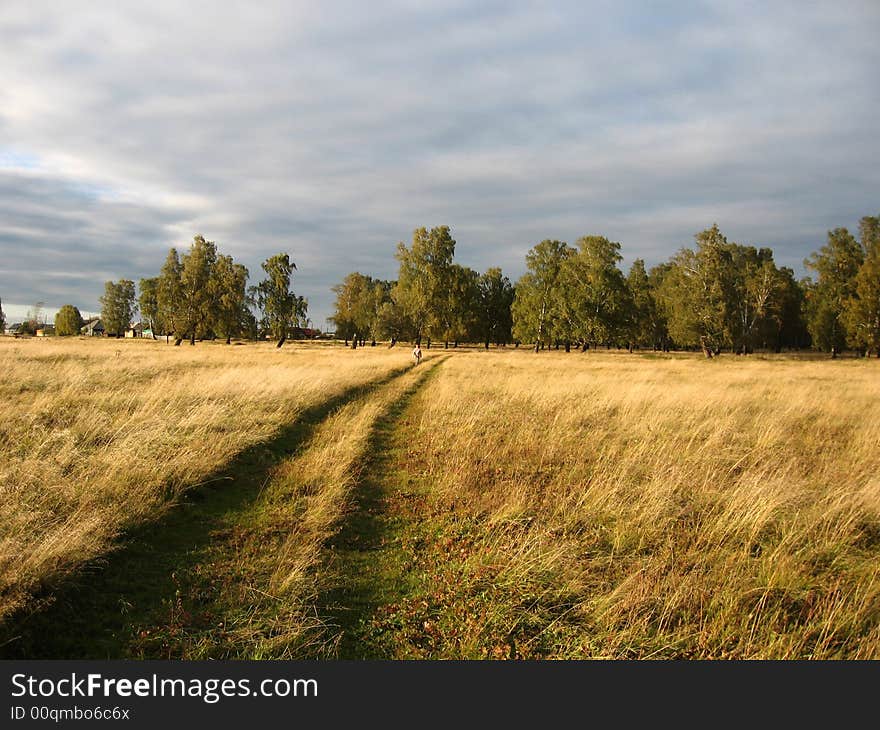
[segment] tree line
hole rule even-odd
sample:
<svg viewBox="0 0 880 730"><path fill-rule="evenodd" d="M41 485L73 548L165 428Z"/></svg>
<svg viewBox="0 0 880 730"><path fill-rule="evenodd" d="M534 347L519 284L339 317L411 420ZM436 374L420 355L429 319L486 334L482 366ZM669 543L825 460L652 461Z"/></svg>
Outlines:
<svg viewBox="0 0 880 730"><path fill-rule="evenodd" d="M550 347L587 350L600 345L652 350L697 349L711 358L725 351L746 354L759 349L776 351L812 348L835 355L849 346L860 354L880 353L880 217L862 217L857 238L844 227L829 231L826 244L803 262L812 275L798 280L791 268L776 266L772 249L729 242L716 225L696 234L694 247L684 247L666 261L647 270L643 259L636 259L625 274L621 269L621 245L601 235L582 236L573 246L558 240L543 240L526 254L526 273L513 285L497 266L481 274L454 261L456 243L448 226L415 229L410 248L399 242L396 253L399 269L397 280L381 280L355 271L334 287L336 336L355 347L381 339L444 343L479 342L486 346L528 343L537 351Z"/></svg>
<svg viewBox="0 0 880 730"><path fill-rule="evenodd" d="M173 338L176 346L187 340L194 345L197 340L222 338L229 344L233 337L247 336L255 339L266 336L276 339L280 348L294 329L307 324L307 300L295 294L291 287L293 273L297 267L287 253L279 253L266 259L261 265L266 278L248 287L249 272L246 267L218 251L216 244L196 234L188 250L181 254L172 246L158 275L140 279L137 289L133 280L107 281L100 300L102 323L107 334L121 337L130 326L137 311L154 336ZM84 323L79 310L74 305L63 305L55 317L56 335L77 335Z"/></svg>
<svg viewBox="0 0 880 730"><path fill-rule="evenodd" d="M282 346L293 328L306 323L308 301L291 291L292 276L296 266L287 253L279 253L266 259L261 265L266 277L255 285L248 287L249 270L230 256L219 253L215 244L196 234L188 251L180 255L174 246L170 249L158 277L140 279L138 305L143 319L148 322L152 331L175 339L175 346L188 339L191 345L198 339L222 338L229 344L232 338L247 334L255 339L261 335L271 336ZM107 330L121 322L131 313L121 302L133 303L129 282L107 282L105 294L101 301Z"/></svg>

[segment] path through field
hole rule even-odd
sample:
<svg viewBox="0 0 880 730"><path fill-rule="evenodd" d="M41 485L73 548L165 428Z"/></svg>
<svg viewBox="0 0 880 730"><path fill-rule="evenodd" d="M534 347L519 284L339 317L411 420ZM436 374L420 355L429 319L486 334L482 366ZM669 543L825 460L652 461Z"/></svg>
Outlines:
<svg viewBox="0 0 880 730"><path fill-rule="evenodd" d="M118 550L86 568L76 579L1 629L0 658L239 658L365 657L398 655L407 638L388 630L387 618L406 593L412 551L420 529L414 521L421 495L405 471L406 450L401 433L415 395L445 358L431 355L419 367L399 369L380 381L356 388L314 409L270 442L247 450L213 478L187 492L186 498L155 521L130 533Z"/></svg>

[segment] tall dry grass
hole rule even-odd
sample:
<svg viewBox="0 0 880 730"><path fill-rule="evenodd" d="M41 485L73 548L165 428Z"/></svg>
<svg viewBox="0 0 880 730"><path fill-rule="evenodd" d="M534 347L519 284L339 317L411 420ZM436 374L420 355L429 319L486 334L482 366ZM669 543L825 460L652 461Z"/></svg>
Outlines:
<svg viewBox="0 0 880 730"><path fill-rule="evenodd" d="M0 340L0 620L22 606L32 594L109 549L121 530L154 517L183 490L206 479L239 451L270 438L305 410L358 385L383 376L408 362L406 351L368 348L340 357L340 349L294 344L278 351L270 343L233 346L210 343L175 348L162 342L113 340Z"/></svg>
<svg viewBox="0 0 880 730"><path fill-rule="evenodd" d="M498 636L515 656L593 657L808 658L880 658L880 369L874 361L808 361L724 357L711 361L687 357L663 359L611 354L470 353L450 359L423 394L413 448L420 460L423 478L435 486L435 514L450 512L464 525L454 556L464 556L445 601L454 606L457 655L476 655Z"/></svg>

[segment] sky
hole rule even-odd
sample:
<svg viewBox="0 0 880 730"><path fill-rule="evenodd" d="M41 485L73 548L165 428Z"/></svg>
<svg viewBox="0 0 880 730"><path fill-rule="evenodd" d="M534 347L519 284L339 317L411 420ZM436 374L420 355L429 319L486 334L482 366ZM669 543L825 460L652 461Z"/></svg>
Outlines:
<svg viewBox="0 0 880 730"><path fill-rule="evenodd" d="M639 256L650 266L693 244L695 233L717 223L730 241L774 248L777 262L804 275L803 259L823 244L828 230L880 213L880 43L880 4L876 0L823 2L266 2L46 2L0 1L0 301L10 321L41 300L50 316L63 303L95 313L105 280L155 276L171 246L184 251L197 233L249 268L252 285L261 278L260 262L283 250L298 264L292 288L308 299L312 326L325 328L334 303L330 287L353 270L384 278L396 278L395 246L420 226L450 225L458 261L481 271L497 264L513 281L524 272L526 251L545 237L574 243L580 235L601 234L621 243L625 267Z"/></svg>

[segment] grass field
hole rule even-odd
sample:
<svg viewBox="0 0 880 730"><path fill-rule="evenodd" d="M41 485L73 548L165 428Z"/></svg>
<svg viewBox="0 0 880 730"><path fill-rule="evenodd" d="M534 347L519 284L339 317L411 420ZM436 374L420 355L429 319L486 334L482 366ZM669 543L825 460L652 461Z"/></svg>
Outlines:
<svg viewBox="0 0 880 730"><path fill-rule="evenodd" d="M0 633L0 656L181 658L216 657L261 658L880 658L880 371L875 361L726 356L710 361L689 355L426 349L423 364L411 368L407 347L347 349L320 344L170 347L161 342L0 340Z"/></svg>

